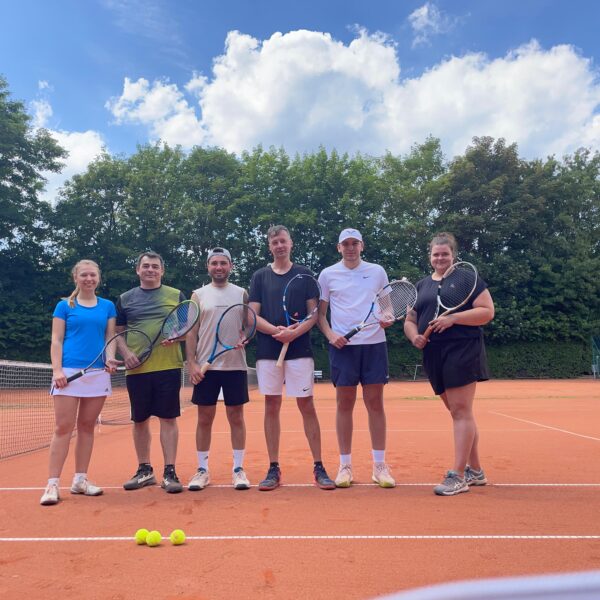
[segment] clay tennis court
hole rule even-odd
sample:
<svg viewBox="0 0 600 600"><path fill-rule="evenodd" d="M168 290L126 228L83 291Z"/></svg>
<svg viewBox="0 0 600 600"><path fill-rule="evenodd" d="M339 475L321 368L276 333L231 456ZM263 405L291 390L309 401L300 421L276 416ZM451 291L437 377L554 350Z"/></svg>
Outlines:
<svg viewBox="0 0 600 600"><path fill-rule="evenodd" d="M478 385L476 414L480 428L482 460L491 484L454 497L435 497L431 490L452 462L451 419L426 382L400 382L387 386L388 458L399 486L384 490L370 484L370 447L364 407L357 403L353 456L356 484L347 490L321 491L311 484L312 465L299 414L292 399L282 407L281 463L285 485L273 492L235 491L230 486L231 455L228 426L221 406L215 422L210 460L212 486L200 492L168 495L157 486L127 493L121 486L137 467L129 426L100 426L89 477L106 490L102 497L90 498L68 494L74 464L70 454L61 481L62 503L46 508L37 504L47 477L47 449L12 458L0 462L0 594L3 598L40 597L118 599L142 596L179 599L246 598L367 598L428 584L474 578L598 569L600 555L600 382L592 380L556 381L493 381ZM262 428L263 402L255 391L245 413L248 432L246 469L253 485L266 473L267 457ZM333 386L323 383L316 386L317 409L321 420L325 466L334 474L338 459L334 426L335 407ZM187 408L181 418L178 474L186 483L195 470L195 409ZM167 539L158 547L136 546L131 536L140 527L159 530L166 537L175 527L184 529L189 538L185 545L174 548ZM160 473L162 464L156 425L152 461Z"/></svg>

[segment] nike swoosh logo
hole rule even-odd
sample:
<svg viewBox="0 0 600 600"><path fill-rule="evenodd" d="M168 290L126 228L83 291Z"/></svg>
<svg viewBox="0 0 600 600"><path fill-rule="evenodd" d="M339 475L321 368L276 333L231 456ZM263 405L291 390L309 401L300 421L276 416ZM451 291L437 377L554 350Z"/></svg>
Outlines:
<svg viewBox="0 0 600 600"><path fill-rule="evenodd" d="M362 276L363 279L370 278L370 276Z"/></svg>
<svg viewBox="0 0 600 600"><path fill-rule="evenodd" d="M141 476L138 480L138 482L141 483L148 480L153 477L153 473L152 473Z"/></svg>
<svg viewBox="0 0 600 600"><path fill-rule="evenodd" d="M306 387L308 388L303 388L303 391L307 391L311 388Z"/></svg>

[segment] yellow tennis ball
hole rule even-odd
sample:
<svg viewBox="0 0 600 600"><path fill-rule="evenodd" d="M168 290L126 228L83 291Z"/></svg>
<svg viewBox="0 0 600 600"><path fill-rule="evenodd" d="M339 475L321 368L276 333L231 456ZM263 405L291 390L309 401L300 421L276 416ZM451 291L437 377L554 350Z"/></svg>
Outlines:
<svg viewBox="0 0 600 600"><path fill-rule="evenodd" d="M146 539L149 532L147 529L143 528L137 530L134 536L134 538L137 544L140 545L146 544Z"/></svg>
<svg viewBox="0 0 600 600"><path fill-rule="evenodd" d="M171 541L173 545L180 545L184 543L186 539L185 533L180 529L176 529L171 532L170 537L170 541Z"/></svg>
<svg viewBox="0 0 600 600"><path fill-rule="evenodd" d="M160 532L153 530L148 533L146 537L146 543L147 545L152 547L157 546L161 543L162 539Z"/></svg>

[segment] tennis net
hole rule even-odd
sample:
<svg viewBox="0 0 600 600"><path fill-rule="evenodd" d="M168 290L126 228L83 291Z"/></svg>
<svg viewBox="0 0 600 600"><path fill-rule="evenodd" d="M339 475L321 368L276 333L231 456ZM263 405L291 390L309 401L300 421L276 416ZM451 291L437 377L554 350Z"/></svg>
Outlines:
<svg viewBox="0 0 600 600"><path fill-rule="evenodd" d="M0 460L6 458L46 447L49 445L54 429L54 405L49 393L52 377L52 370L50 365L42 363L34 363L0 360ZM109 425L130 424L130 406L125 383L125 373L119 372L111 376L113 393L107 398L98 422ZM182 373L181 405L183 409L191 404L192 391L186 367ZM253 389L257 388L256 371L252 368L248 368L248 388Z"/></svg>

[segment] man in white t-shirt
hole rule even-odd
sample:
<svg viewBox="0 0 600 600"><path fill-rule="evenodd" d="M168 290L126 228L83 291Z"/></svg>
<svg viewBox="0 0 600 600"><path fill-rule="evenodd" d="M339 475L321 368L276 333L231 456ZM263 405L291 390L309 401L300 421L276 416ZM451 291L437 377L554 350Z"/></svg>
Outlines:
<svg viewBox="0 0 600 600"><path fill-rule="evenodd" d="M214 343L217 322L226 309L234 304L247 303L247 291L227 281L233 267L230 252L221 247L210 250L206 266L212 282L192 292L192 298L200 308L200 319L186 337L186 351L191 381L194 385L192 403L197 405L198 417L196 433L196 443L199 467L187 486L190 491L203 490L210 482L208 463L212 429L219 394L222 390L228 420L230 425L233 454L233 487L238 490L249 489L250 484L243 468L243 461L245 452L246 432L243 410L244 404L249 401L247 381L247 368L244 349L240 348L224 353L215 359L210 368L203 376L201 367L210 356Z"/></svg>
<svg viewBox="0 0 600 600"><path fill-rule="evenodd" d="M363 261L360 255L365 247L360 232L355 229L344 229L340 234L337 248L342 257L341 261L323 270L318 278L322 291L318 323L321 330L328 340L332 382L336 388L337 413L336 426L340 455L340 466L335 482L338 487L349 487L353 480L351 453L353 426L353 411L356 400L358 383L362 385L364 403L368 412L370 433L372 445L373 469L372 480L380 486L386 488L395 487L395 482L385 461L386 422L383 404L383 389L388 380L388 364L386 338L383 329L393 323L382 323L378 326L364 328L349 340L343 337L366 317L375 294L388 283L387 274L381 266ZM326 318L329 307L331 318L331 326Z"/></svg>

